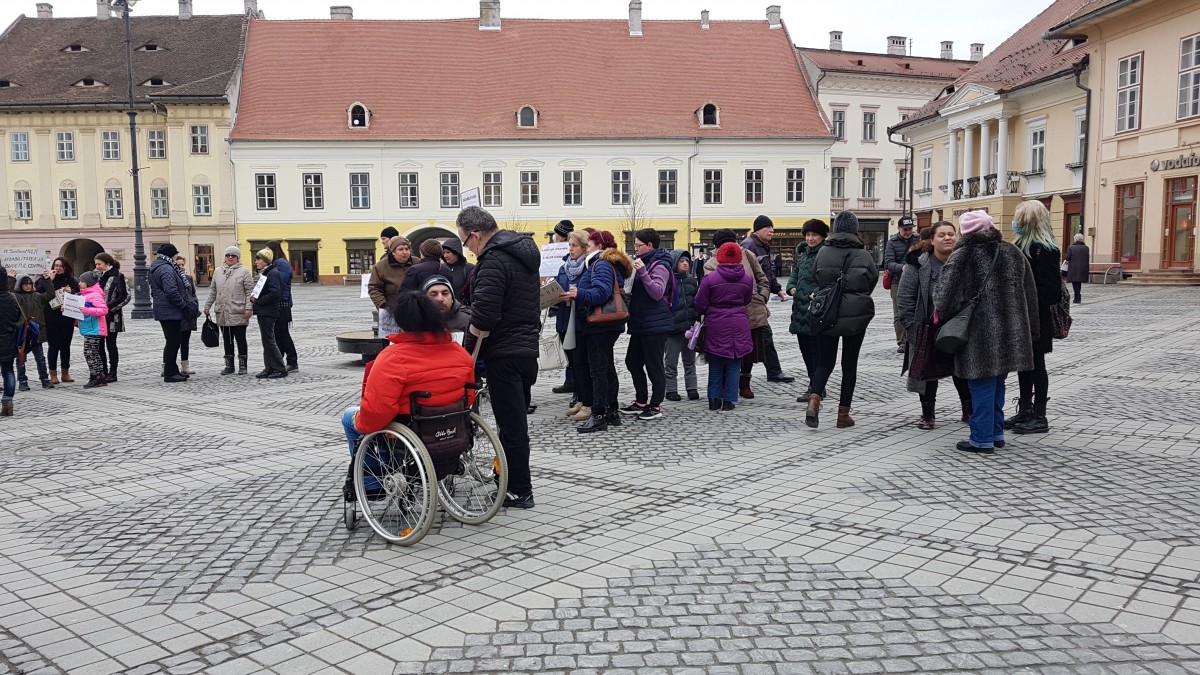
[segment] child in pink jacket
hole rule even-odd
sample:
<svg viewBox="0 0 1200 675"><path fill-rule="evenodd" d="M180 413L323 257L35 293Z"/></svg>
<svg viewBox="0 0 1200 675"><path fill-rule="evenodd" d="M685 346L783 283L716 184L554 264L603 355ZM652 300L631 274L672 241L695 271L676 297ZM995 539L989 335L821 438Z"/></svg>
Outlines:
<svg viewBox="0 0 1200 675"><path fill-rule="evenodd" d="M84 338L84 354L90 373L90 378L84 389L106 386L106 365L103 353L104 339L108 333L106 317L108 310L103 289L99 282L99 275L92 270L79 275L80 295L86 300L82 311L86 317L78 323L80 333Z"/></svg>

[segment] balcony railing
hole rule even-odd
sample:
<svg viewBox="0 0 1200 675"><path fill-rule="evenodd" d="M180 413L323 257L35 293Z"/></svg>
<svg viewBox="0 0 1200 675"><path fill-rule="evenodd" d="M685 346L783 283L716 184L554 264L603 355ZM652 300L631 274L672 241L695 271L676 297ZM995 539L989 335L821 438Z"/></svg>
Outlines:
<svg viewBox="0 0 1200 675"><path fill-rule="evenodd" d="M1011 194L1017 194L1020 186L1021 172L1015 171L1008 171L1008 192Z"/></svg>
<svg viewBox="0 0 1200 675"><path fill-rule="evenodd" d="M879 198L860 198L857 200L858 204L858 208L862 210L873 210L878 208Z"/></svg>
<svg viewBox="0 0 1200 675"><path fill-rule="evenodd" d="M964 180L960 179L952 182L953 193L952 200L959 200L963 199Z"/></svg>
<svg viewBox="0 0 1200 675"><path fill-rule="evenodd" d="M967 190L968 198L975 198L979 197L980 191L980 177L976 176L967 179Z"/></svg>
<svg viewBox="0 0 1200 675"><path fill-rule="evenodd" d="M835 213L841 212L846 209L846 204L847 200L844 198L831 198L830 202L831 210Z"/></svg>
<svg viewBox="0 0 1200 675"><path fill-rule="evenodd" d="M985 182L983 195L988 196L995 195L997 190L997 174L990 174L983 177Z"/></svg>
<svg viewBox="0 0 1200 675"><path fill-rule="evenodd" d="M908 206L908 200L904 199L894 199L894 209L897 210L904 211Z"/></svg>

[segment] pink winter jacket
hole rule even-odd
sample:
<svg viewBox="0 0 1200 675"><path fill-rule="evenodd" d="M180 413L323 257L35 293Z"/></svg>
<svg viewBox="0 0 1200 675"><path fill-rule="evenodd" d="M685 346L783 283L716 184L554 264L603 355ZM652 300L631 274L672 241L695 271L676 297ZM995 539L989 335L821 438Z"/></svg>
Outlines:
<svg viewBox="0 0 1200 675"><path fill-rule="evenodd" d="M108 310L103 289L101 285L97 283L81 290L80 295L85 299L85 305L82 311L86 318L82 321L78 322L81 335L106 337L108 333L107 321L102 319L107 315Z"/></svg>

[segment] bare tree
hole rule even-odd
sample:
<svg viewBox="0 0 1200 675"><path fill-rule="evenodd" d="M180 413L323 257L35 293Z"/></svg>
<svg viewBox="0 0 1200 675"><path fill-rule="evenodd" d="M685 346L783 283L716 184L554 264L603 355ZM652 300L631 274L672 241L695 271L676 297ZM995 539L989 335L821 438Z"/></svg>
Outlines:
<svg viewBox="0 0 1200 675"><path fill-rule="evenodd" d="M622 210L622 230L626 235L626 241L632 241L634 234L637 230L653 227L653 218L650 214L649 199L645 191L636 183L631 185L631 191L629 200Z"/></svg>
<svg viewBox="0 0 1200 675"><path fill-rule="evenodd" d="M528 220L525 215L519 212L515 205L509 211L505 223L505 228L517 232L534 234L535 230L535 225Z"/></svg>

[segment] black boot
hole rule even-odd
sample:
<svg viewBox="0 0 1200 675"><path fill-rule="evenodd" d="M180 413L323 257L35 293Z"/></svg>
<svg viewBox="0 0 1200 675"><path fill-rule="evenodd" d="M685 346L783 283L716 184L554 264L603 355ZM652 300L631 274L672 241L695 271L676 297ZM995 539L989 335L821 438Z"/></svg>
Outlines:
<svg viewBox="0 0 1200 675"><path fill-rule="evenodd" d="M1045 433L1049 431L1048 421L1046 417L1046 410L1048 399L1038 401L1034 404L1032 414L1028 420L1014 425L1013 431L1018 434L1041 433Z"/></svg>
<svg viewBox="0 0 1200 675"><path fill-rule="evenodd" d="M614 407L614 410L605 416L605 420L608 426L621 426L622 420L619 412Z"/></svg>
<svg viewBox="0 0 1200 675"><path fill-rule="evenodd" d="M1033 407L1030 401L1022 399L1018 399L1018 411L1016 415L1005 420L1004 427L1007 430L1015 429L1015 425L1029 421L1033 415Z"/></svg>
<svg viewBox="0 0 1200 675"><path fill-rule="evenodd" d="M969 423L971 417L973 413L973 407L970 399L960 400L962 411L961 423Z"/></svg>
<svg viewBox="0 0 1200 675"><path fill-rule="evenodd" d="M248 356L243 355L238 357L238 375L244 375L248 373Z"/></svg>
<svg viewBox="0 0 1200 675"><path fill-rule="evenodd" d="M220 375L229 375L234 373L234 356L224 356L225 368L221 371Z"/></svg>
<svg viewBox="0 0 1200 675"><path fill-rule="evenodd" d="M715 411L720 410L722 402L722 399L710 398L709 401L709 411Z"/></svg>
<svg viewBox="0 0 1200 675"><path fill-rule="evenodd" d="M921 417L916 426L923 430L931 430L935 428L935 402L931 401L921 401L922 412Z"/></svg>
<svg viewBox="0 0 1200 675"><path fill-rule="evenodd" d="M590 433L606 431L609 426L604 416L600 415L594 415L585 422L584 424L577 428L577 433Z"/></svg>

